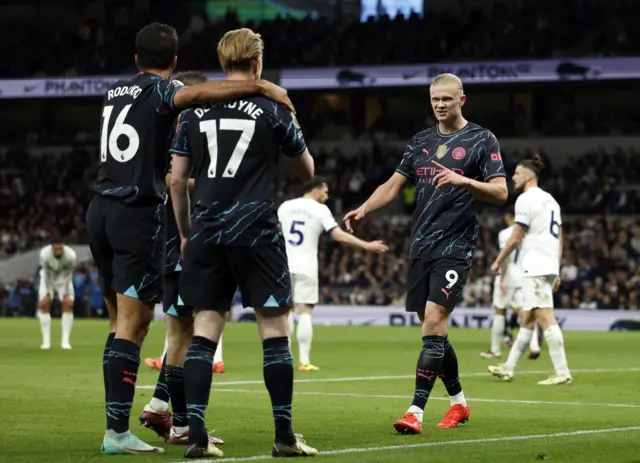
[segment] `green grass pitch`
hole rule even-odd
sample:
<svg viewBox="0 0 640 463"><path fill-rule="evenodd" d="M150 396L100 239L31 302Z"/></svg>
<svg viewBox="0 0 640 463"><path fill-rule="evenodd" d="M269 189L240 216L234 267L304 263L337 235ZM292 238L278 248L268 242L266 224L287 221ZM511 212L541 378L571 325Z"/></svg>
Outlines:
<svg viewBox="0 0 640 463"><path fill-rule="evenodd" d="M535 383L547 376L552 368L545 347L538 361L523 359L512 383L501 383L486 372L487 362L477 355L488 347L489 334L487 330L461 329L449 333L459 358L462 384L472 410L470 422L456 429L442 430L434 428L447 409L448 400L441 382L435 388L425 414L425 433L418 436L397 436L391 424L405 412L411 401L415 363L421 344L419 327L323 327L315 328L312 358L322 371L314 373L296 373L294 404L294 428L322 453L318 458L327 462L395 462L402 458L420 462L590 462L623 463L640 462L640 333L565 333L568 361L574 373L574 385L544 388ZM101 365L101 355L108 327L105 321L76 321L72 337L73 351L62 351L55 343L50 352L39 351L40 330L36 319L1 319L0 330L0 462L81 462L125 459L129 460L183 462L183 448L168 446L147 429L139 427L137 417L152 393L157 373L141 365L132 419L132 430L149 443L164 446L166 455L137 457L102 456L99 451L105 422ZM259 461L268 458L273 435L269 398L262 383L262 355L255 325L231 324L224 335L224 351L227 374L215 376L206 425L227 441L223 447L226 461ZM164 323L153 323L142 356L158 356L164 339ZM59 340L60 324L54 320L51 339Z"/></svg>

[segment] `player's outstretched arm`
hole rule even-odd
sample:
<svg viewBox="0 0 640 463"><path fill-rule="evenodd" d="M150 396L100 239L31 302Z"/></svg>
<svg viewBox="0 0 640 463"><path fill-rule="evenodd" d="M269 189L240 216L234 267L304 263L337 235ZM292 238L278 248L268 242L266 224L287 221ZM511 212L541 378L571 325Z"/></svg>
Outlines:
<svg viewBox="0 0 640 463"><path fill-rule="evenodd" d="M191 158L183 156L174 156L172 160L171 187L171 197L173 205L173 211L175 215L177 224L183 242L189 234L191 226L190 215L190 200L188 192L188 186L191 169Z"/></svg>
<svg viewBox="0 0 640 463"><path fill-rule="evenodd" d="M283 104L294 112L294 107L285 89L265 80L248 81L230 80L225 80L221 81L211 81L187 87L180 88L176 93L173 100L175 107L180 109L199 104L232 100L252 95L261 95L272 100Z"/></svg>
<svg viewBox="0 0 640 463"><path fill-rule="evenodd" d="M510 236L504 248L502 249L494 262L491 267L492 271L498 275L501 275L502 266L513 250L518 246L519 246L525 234L525 229L521 224L516 223Z"/></svg>
<svg viewBox="0 0 640 463"><path fill-rule="evenodd" d="M330 233L333 238L340 243L362 249L379 254L383 254L387 252L389 248L383 242L379 240L368 242L360 239L346 232L340 228L337 227L332 229Z"/></svg>
<svg viewBox="0 0 640 463"><path fill-rule="evenodd" d="M358 209L351 211L345 215L344 220L347 230L352 234L351 220L360 220L368 213L383 208L396 198L407 181L407 177L395 171L388 181L378 187L365 203L361 205Z"/></svg>

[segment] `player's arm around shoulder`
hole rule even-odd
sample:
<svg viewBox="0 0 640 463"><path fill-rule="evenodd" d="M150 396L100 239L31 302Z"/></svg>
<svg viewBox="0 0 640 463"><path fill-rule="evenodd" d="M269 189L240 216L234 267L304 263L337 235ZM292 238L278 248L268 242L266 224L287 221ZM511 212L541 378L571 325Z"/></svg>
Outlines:
<svg viewBox="0 0 640 463"><path fill-rule="evenodd" d="M234 80L222 80L220 81L210 81L187 87L181 87L175 94L173 100L174 106L179 109L186 108L195 105L207 103L227 101L254 95L260 95L284 105L294 111L293 105L285 89L265 80L246 81Z"/></svg>

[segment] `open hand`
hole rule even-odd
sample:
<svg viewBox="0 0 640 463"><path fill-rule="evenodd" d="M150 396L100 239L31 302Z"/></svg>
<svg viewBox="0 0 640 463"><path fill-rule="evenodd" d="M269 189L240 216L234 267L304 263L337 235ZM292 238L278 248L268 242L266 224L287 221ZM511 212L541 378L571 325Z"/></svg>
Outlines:
<svg viewBox="0 0 640 463"><path fill-rule="evenodd" d="M388 246L383 243L384 242L380 240L376 240L368 243L367 250L371 252L379 254L383 254L387 252L389 250Z"/></svg>
<svg viewBox="0 0 640 463"><path fill-rule="evenodd" d="M353 233L353 230L351 226L351 220L357 221L363 219L366 213L364 205L353 211L348 212L345 216L343 220L348 232Z"/></svg>

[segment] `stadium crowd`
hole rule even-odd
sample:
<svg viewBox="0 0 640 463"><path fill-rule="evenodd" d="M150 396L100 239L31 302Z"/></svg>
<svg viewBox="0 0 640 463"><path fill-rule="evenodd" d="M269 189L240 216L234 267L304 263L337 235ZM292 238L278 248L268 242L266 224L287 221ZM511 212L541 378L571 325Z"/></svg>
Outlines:
<svg viewBox="0 0 640 463"><path fill-rule="evenodd" d="M565 253L562 272L564 282L557 301L561 307L620 308L638 309L640 289L640 220L634 214L640 213L639 186L636 182L640 175L640 158L638 154L617 150L612 156L602 152L587 153L562 167L552 168L541 184L559 200L565 215ZM0 156L0 259L47 243L50 235L59 231L69 243L85 243L85 208L91 196L91 180L94 174L91 152L75 151L65 154L29 155L19 150L11 150ZM407 188L389 215L376 215L357 231L370 239L385 239L392 251L386 255L374 256L340 246L325 239L320 249L321 302L382 305L402 303L406 276L410 214L414 206L415 194L412 188ZM397 157L377 147L371 152L364 152L350 159L337 152L315 152L317 173L326 177L330 186L330 208L339 216L360 203L396 169ZM495 256L497 232L501 229L500 210L489 206L484 211L479 245L465 298L467 306L490 305L492 277L488 267ZM0 295L5 313L11 305L13 313L20 304L18 295L31 296L32 279L27 275L7 287L0 282ZM96 286L90 283L97 277L92 267L84 264L78 269L78 287L92 313L96 314L100 306ZM299 184L280 182L289 186L278 191L279 201L299 195ZM516 164L526 153L511 153L504 156L508 172L513 170ZM56 176L47 175L52 170L60 174Z"/></svg>
<svg viewBox="0 0 640 463"><path fill-rule="evenodd" d="M265 51L266 68L370 64L401 64L421 62L592 56L622 56L635 54L640 32L627 18L640 17L640 5L635 0L618 0L615 9L602 0L526 1L494 2L481 9L466 7L464 1L444 12L429 12L423 19L417 16L371 19L365 23L339 18L336 23L323 19L305 19L279 18L274 21L242 24L261 33L268 45ZM43 23L7 22L0 31L0 52L13 58L4 62L0 77L51 76L125 73L133 71L129 51L136 31L152 19L167 22L178 29L181 41L180 62L183 69L218 70L215 47L211 47L226 31L241 26L233 12L218 21L208 20L203 5L190 5L170 0L160 7L154 2L104 2L110 21L101 21L95 12L81 2L45 18L48 40L44 43L40 40ZM167 8L167 3L176 3L176 8Z"/></svg>

